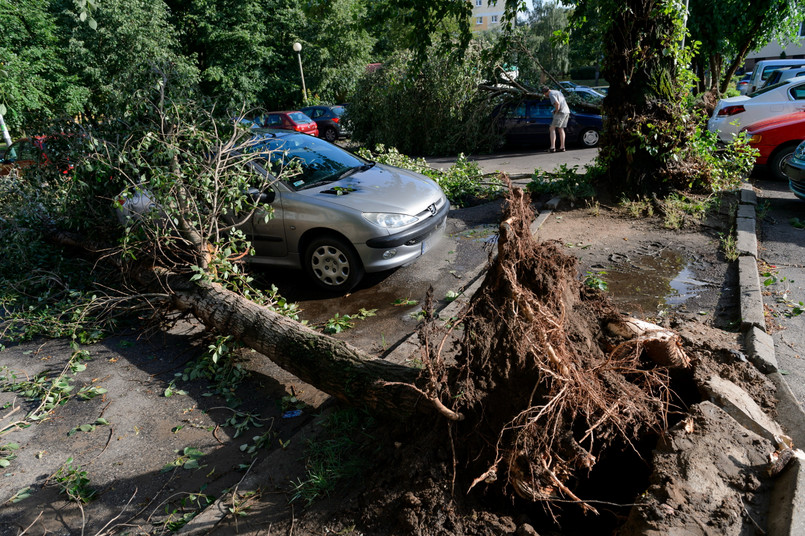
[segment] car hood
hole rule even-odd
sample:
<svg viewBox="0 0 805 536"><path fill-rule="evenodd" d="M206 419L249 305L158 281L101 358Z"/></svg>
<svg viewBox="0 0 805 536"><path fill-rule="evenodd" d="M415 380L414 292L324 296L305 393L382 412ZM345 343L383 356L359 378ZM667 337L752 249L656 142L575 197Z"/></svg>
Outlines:
<svg viewBox="0 0 805 536"><path fill-rule="evenodd" d="M414 172L381 164L376 164L367 170L358 172L338 181L300 192L318 197L326 195L328 202L363 212L377 212L402 213L414 215L420 213L430 205L438 202L445 197L442 190L433 180Z"/></svg>

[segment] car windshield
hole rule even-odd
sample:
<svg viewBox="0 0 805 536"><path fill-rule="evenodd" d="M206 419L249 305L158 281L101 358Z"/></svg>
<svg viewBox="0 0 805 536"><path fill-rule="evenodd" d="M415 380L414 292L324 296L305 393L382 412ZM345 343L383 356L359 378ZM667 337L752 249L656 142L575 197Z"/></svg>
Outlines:
<svg viewBox="0 0 805 536"><path fill-rule="evenodd" d="M270 165L270 171L276 174L284 168L288 167L292 175L285 182L296 191L338 180L356 171L369 167L373 164L323 140L303 134L278 136L270 133L256 137L253 150L268 158ZM294 166L298 166L298 170L293 170Z"/></svg>

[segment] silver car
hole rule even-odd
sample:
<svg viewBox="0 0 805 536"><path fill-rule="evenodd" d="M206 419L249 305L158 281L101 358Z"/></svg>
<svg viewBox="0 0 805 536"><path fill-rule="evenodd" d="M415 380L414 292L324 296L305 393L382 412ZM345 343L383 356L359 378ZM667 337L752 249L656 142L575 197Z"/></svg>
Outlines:
<svg viewBox="0 0 805 536"><path fill-rule="evenodd" d="M254 169L264 174L295 163L299 164L299 171L288 179L275 182L262 201L274 209L268 221L260 209L244 228L256 251L249 262L305 269L316 284L325 289L340 292L348 291L358 283L365 272L378 272L408 264L426 252L444 229L449 206L448 200L436 182L418 173L368 161L325 141L306 135L284 131L258 131L259 140L254 149L267 157L254 163Z"/></svg>

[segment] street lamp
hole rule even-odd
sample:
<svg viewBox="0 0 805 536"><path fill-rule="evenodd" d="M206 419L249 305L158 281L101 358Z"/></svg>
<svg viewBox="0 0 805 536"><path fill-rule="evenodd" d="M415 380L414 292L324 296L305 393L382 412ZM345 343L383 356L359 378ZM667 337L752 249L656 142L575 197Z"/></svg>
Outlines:
<svg viewBox="0 0 805 536"><path fill-rule="evenodd" d="M303 103L307 103L306 94L306 89L303 69L302 65L301 54L302 45L298 42L294 42L292 48L297 54L299 65L300 72L302 83Z"/></svg>

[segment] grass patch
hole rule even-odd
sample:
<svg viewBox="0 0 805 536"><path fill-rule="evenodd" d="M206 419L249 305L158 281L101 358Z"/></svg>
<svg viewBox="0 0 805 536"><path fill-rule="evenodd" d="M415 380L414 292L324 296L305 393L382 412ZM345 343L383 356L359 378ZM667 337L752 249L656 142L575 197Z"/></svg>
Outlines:
<svg viewBox="0 0 805 536"><path fill-rule="evenodd" d="M361 476L371 465L369 448L374 442L371 431L375 426L373 418L366 413L352 408L337 409L327 416L322 424L324 432L316 439L308 440L305 450L306 468L306 476L291 483L292 489L291 502L302 501L309 505L319 498L329 495L342 482Z"/></svg>

